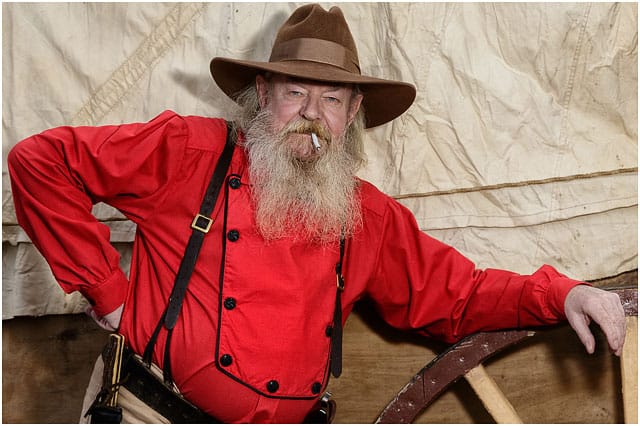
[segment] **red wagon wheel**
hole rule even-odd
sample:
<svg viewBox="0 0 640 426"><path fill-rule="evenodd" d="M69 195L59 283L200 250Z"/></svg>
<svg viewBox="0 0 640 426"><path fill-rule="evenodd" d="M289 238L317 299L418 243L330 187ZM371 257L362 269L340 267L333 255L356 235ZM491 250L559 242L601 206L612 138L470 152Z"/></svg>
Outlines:
<svg viewBox="0 0 640 426"><path fill-rule="evenodd" d="M482 363L504 349L517 344L534 335L535 331L521 330L512 331L482 332L469 336L449 348L426 365L404 386L382 411L374 423L411 423L451 385L462 377L466 379L489 413L497 423L523 423L511 404L485 370ZM621 360L622 389L625 423L637 423L637 331L637 288L608 289L615 292L620 296L627 318L627 327L625 344Z"/></svg>

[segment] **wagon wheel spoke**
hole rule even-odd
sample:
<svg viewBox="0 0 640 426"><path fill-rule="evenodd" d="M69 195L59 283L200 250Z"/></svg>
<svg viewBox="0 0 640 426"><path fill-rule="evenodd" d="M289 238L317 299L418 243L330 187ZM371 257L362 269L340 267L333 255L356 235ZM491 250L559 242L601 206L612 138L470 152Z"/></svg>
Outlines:
<svg viewBox="0 0 640 426"><path fill-rule="evenodd" d="M637 316L629 316L627 319L627 326L625 342L621 359L622 391L625 423L634 424L638 424L638 394L636 378L638 377L637 355L638 341L638 320Z"/></svg>
<svg viewBox="0 0 640 426"><path fill-rule="evenodd" d="M523 423L520 417L511 404L492 378L488 374L482 364L479 364L464 375L465 378L481 401L488 412L494 419L498 423L518 424Z"/></svg>
<svg viewBox="0 0 640 426"><path fill-rule="evenodd" d="M466 379L489 413L499 423L523 423L510 403L484 368L482 363L506 348L517 344L534 335L534 331L520 330L513 331L483 332L469 336L449 348L430 362L415 375L411 379L386 406L374 423L411 423L451 385L462 377ZM626 340L621 360L622 388L625 422L637 424L638 413L637 374L637 288L623 288L621 289L608 289L619 295L627 316Z"/></svg>

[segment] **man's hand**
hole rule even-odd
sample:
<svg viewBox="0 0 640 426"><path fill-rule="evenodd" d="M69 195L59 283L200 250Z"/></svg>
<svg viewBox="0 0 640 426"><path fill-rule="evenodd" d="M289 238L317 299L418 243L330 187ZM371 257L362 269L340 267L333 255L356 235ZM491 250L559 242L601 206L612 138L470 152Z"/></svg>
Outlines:
<svg viewBox="0 0 640 426"><path fill-rule="evenodd" d="M110 313L100 318L90 306L85 310L86 314L92 318L99 326L106 330L111 331L115 331L118 329L121 319L124 303L117 308L117 309Z"/></svg>
<svg viewBox="0 0 640 426"><path fill-rule="evenodd" d="M592 320L598 324L606 336L611 349L617 356L621 355L625 337L625 314L618 295L614 293L583 285L578 285L569 292L564 302L565 314L571 326L575 331L590 355L595 351L595 339L588 326Z"/></svg>

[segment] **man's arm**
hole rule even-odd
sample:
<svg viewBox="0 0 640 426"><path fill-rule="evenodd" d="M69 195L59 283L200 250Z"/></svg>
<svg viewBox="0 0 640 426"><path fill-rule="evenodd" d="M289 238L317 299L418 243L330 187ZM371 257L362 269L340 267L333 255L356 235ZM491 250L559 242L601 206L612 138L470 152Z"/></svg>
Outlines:
<svg viewBox="0 0 640 426"><path fill-rule="evenodd" d="M455 249L432 238L420 231L411 213L401 205L391 201L388 206L380 236L381 245L377 257L377 275L367 290L385 320L395 327L416 330L443 341L452 343L474 332L548 325L568 320L589 352L593 351L593 337L587 327L589 320L595 320L604 331L614 352L620 353L623 341L625 318L617 296L591 287L582 282L568 278L546 264L529 276L502 270L490 269L481 270Z"/></svg>
<svg viewBox="0 0 640 426"><path fill-rule="evenodd" d="M184 150L184 140L187 133L183 121L173 113L165 113L148 123L100 127L56 128L28 138L16 145L8 155L8 164L16 213L19 223L48 262L56 279L66 292L79 291L90 301L97 316L102 317L116 310L125 300L128 280L119 266L119 254L111 244L109 228L97 220L91 213L92 204L102 201L117 208L134 221L142 221L162 199L167 184L178 171L179 162Z"/></svg>

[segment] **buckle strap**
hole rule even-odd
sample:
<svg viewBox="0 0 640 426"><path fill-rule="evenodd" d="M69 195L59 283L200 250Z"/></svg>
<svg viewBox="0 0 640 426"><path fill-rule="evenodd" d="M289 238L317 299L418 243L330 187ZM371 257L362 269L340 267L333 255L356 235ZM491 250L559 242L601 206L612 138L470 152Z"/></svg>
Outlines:
<svg viewBox="0 0 640 426"><path fill-rule="evenodd" d="M207 234L213 222L213 219L210 218L201 214L197 214L192 222L191 227L193 229L201 232Z"/></svg>
<svg viewBox="0 0 640 426"><path fill-rule="evenodd" d="M227 122L227 134L225 146L221 155L218 160L206 191L198 213L191 224L192 232L186 247L183 258L179 267L168 303L144 351L143 359L147 366L151 364L153 352L160 330L164 327L168 332L165 347L165 355L163 365L165 383L172 383L171 364L169 360L171 335L179 317L189 281L196 264L203 241L213 222L210 216L216 203L219 193L232 158L235 147L234 134L231 123Z"/></svg>
<svg viewBox="0 0 640 426"><path fill-rule="evenodd" d="M169 299L168 306L164 321L166 329L173 329L177 321L182 305L188 283L195 266L205 234L199 229L192 226L193 232L185 250L185 254L178 271L172 293ZM226 144L216 166L202 203L199 214L195 217L194 222L201 218L209 219L205 229L209 229L213 221L207 217L212 211L219 194L220 189L229 166L235 146L231 136L232 132L228 126Z"/></svg>

